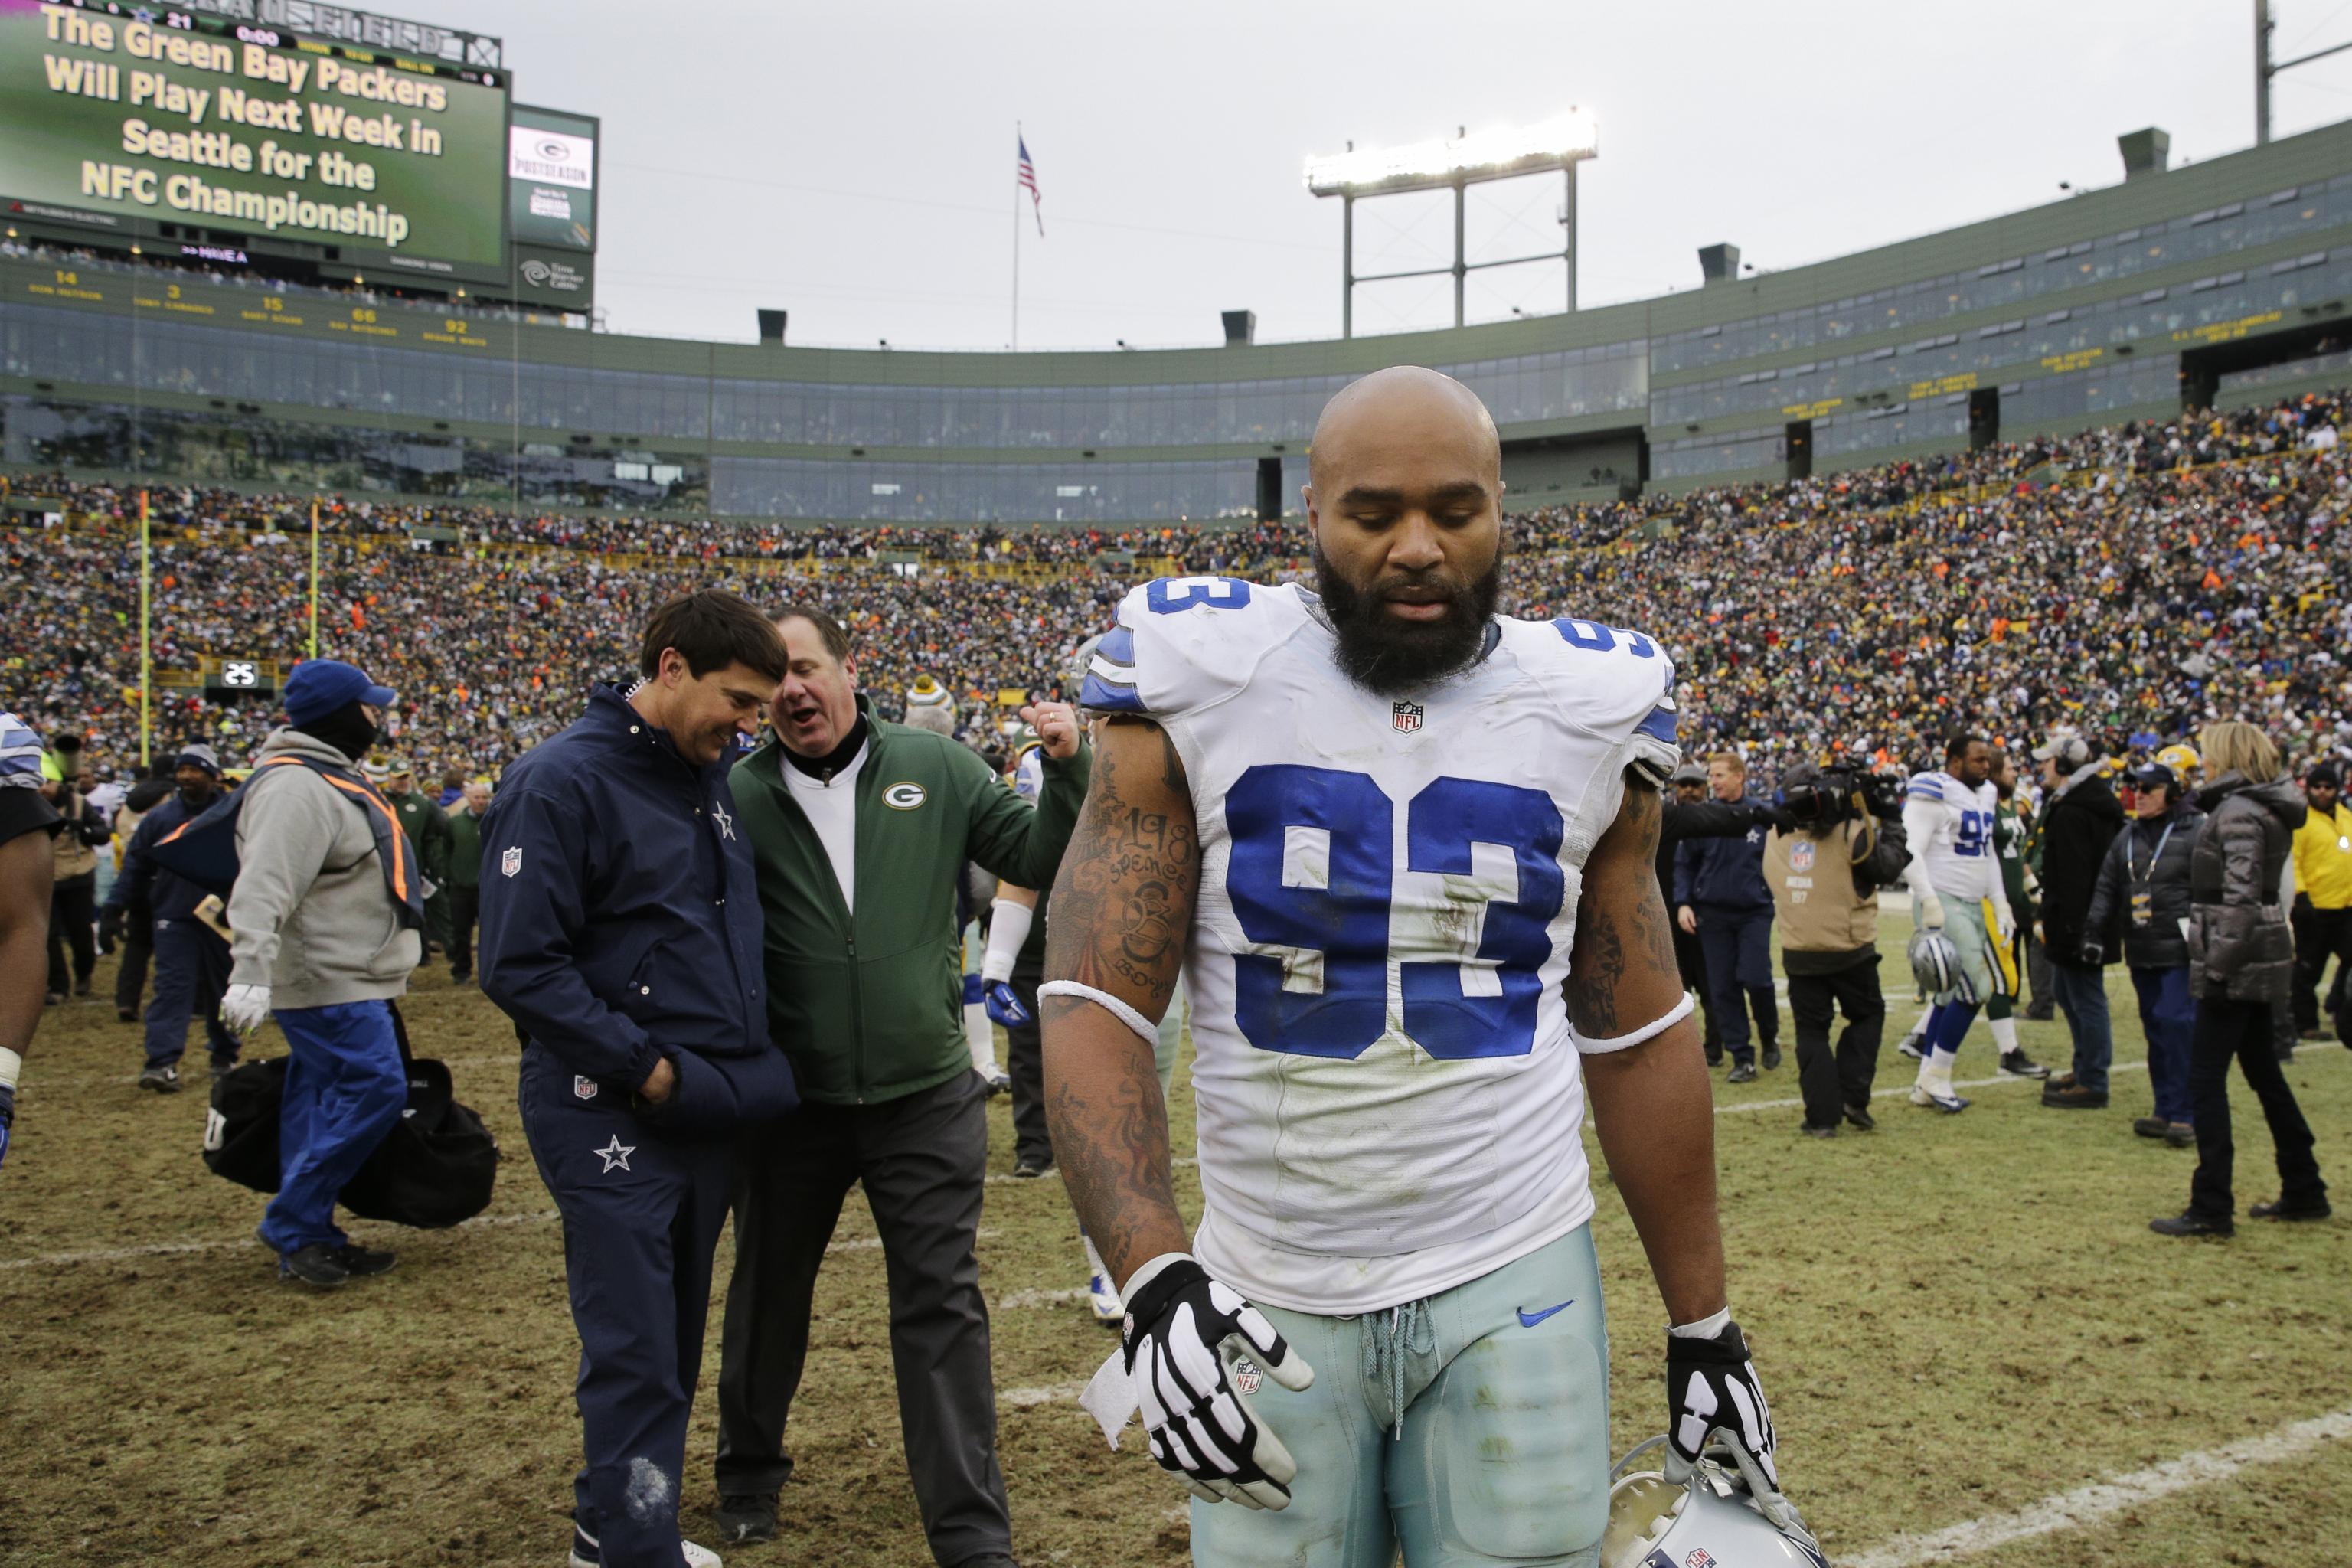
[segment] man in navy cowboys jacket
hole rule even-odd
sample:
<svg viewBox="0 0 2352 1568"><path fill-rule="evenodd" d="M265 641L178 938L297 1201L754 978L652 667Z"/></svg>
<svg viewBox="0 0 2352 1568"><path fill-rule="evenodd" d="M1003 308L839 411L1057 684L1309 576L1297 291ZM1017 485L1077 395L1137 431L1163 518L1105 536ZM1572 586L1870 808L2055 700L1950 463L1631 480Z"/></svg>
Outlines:
<svg viewBox="0 0 2352 1568"><path fill-rule="evenodd" d="M482 825L479 983L524 1038L519 1097L529 1145L563 1217L568 1289L583 1353L576 1389L586 1460L576 1480L572 1568L697 1568L718 1558L679 1539L676 1513L688 1416L700 1360L713 1253L730 1203L731 1133L791 1110L795 1099L790 1068L768 1037L761 961L761 920L749 844L737 827L727 772L786 669L776 628L746 600L706 590L669 600L653 614L641 642L641 682L630 692L598 685L582 719L511 765Z"/></svg>

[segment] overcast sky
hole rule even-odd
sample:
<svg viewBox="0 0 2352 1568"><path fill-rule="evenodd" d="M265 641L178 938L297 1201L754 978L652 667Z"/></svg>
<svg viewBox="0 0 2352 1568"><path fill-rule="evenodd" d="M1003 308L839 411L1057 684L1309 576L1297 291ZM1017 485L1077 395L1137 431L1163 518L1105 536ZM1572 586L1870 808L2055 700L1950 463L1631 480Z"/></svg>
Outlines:
<svg viewBox="0 0 2352 1568"><path fill-rule="evenodd" d="M998 348L1011 340L1014 125L1023 122L1044 192L1045 237L1022 215L1019 339L1023 347L1164 346L1216 342L1221 309L1255 308L1262 341L1336 336L1339 327L1339 203L1309 196L1299 174L1307 155L1535 122L1580 104L1598 119L1601 155L1580 173L1581 302L1603 304L1696 285L1696 247L1728 239L1762 269L1799 264L2060 198L2059 182L2105 186L2121 178L2116 133L2153 123L2170 131L2175 166L2242 148L2253 141L2251 0L1981 0L1972 6L1706 0L1649 3L1204 0L1187 5L895 4L814 7L727 0L666 7L590 0L379 0L382 10L502 35L519 100L603 117L598 296L615 331L749 342L759 305L788 308L793 343ZM1450 261L1451 195L1442 193L1359 204L1359 273ZM1473 259L1557 247L1555 175L1473 190ZM2274 83L2274 132L2282 136L2352 114L2352 53L2288 73ZM1360 333L1450 323L1451 281L1442 277L1360 290ZM1472 275L1472 320L1562 308L1557 264ZM2352 38L2352 2L2276 0L2278 58Z"/></svg>

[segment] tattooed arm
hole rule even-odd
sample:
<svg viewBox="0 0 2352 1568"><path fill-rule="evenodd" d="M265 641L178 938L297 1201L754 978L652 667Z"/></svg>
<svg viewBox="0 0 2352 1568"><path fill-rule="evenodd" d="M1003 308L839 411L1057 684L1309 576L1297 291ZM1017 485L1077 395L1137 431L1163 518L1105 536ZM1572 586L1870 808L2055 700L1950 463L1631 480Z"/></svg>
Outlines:
<svg viewBox="0 0 2352 1568"><path fill-rule="evenodd" d="M1200 869L1194 811L1180 760L1164 731L1146 720L1112 718L1100 725L1089 793L1052 892L1045 977L1085 984L1127 1002L1150 1021L1166 1012L1181 968ZM1041 1003L1045 1102L1056 1159L1078 1215L1119 1285L1155 1256L1189 1250L1189 1237L1172 1194L1168 1123L1151 1045L1100 1005L1081 996L1054 995Z"/></svg>
<svg viewBox="0 0 2352 1568"><path fill-rule="evenodd" d="M1585 1055L1581 1063L1597 1131L1612 1174L1636 1226L1672 1322L1687 1324L1707 1318L1726 1305L1724 1261L1717 1213L1711 1089L1694 1023L1686 1018L1654 1037L1622 1050ZM1566 997L1570 1021L1580 1035L1601 1040L1634 1032L1679 1005L1683 992L1654 860L1662 814L1661 797L1637 778L1629 778L1623 807L1586 862Z"/></svg>

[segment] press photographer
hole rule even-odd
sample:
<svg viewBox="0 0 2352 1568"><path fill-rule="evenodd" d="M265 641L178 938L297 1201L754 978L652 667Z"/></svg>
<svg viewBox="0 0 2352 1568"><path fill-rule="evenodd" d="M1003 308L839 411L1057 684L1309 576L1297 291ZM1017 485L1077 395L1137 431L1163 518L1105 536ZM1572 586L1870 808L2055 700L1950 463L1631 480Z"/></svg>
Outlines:
<svg viewBox="0 0 2352 1568"><path fill-rule="evenodd" d="M1843 766L1825 771L1800 762L1784 774L1779 821L1765 843L1764 871L1778 913L1805 1116L1800 1130L1815 1138L1834 1137L1842 1116L1862 1131L1874 1126L1868 1108L1886 1012L1877 976L1878 889L1898 879L1908 860L1897 780ZM1829 1031L1839 1008L1847 1019L1832 1056Z"/></svg>

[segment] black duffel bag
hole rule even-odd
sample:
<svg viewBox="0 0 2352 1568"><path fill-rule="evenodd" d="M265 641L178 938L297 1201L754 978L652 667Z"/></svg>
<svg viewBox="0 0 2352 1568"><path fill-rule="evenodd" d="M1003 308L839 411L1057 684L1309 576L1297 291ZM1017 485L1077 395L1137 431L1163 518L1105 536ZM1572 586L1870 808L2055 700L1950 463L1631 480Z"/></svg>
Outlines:
<svg viewBox="0 0 2352 1568"><path fill-rule="evenodd" d="M420 1228L444 1228L480 1214L490 1203L499 1154L494 1139L474 1110L455 1100L451 1074L440 1060L414 1058L397 1005L391 1010L409 1088L404 1113L340 1194L341 1204L355 1215ZM280 1184L279 1121L288 1061L283 1058L241 1064L214 1086L202 1156L213 1173L257 1191L275 1194Z"/></svg>

